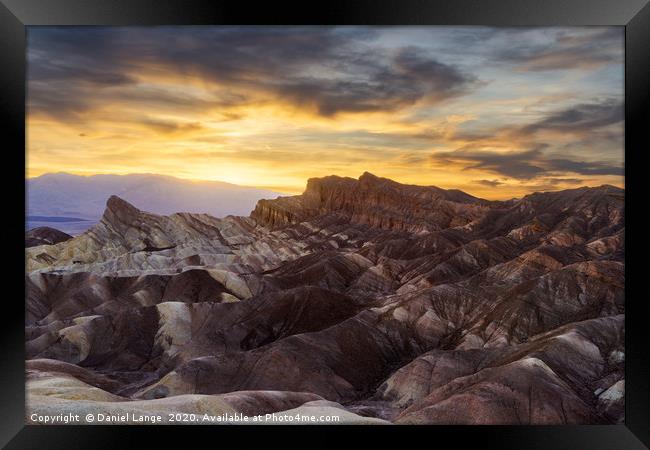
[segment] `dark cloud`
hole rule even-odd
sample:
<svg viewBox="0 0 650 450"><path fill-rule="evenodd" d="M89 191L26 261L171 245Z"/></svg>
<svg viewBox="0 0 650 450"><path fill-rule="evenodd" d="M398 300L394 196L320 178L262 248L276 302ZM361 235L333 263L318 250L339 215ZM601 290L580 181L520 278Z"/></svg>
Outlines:
<svg viewBox="0 0 650 450"><path fill-rule="evenodd" d="M426 55L413 46L401 50L394 60L393 71L380 74L379 80L385 83L400 81L418 85L425 90L419 93L423 96L428 96L436 100L441 100L453 96L462 94L472 82L476 81L475 77L461 72L455 67L441 63Z"/></svg>
<svg viewBox="0 0 650 450"><path fill-rule="evenodd" d="M548 159L544 162L550 171L569 172L584 175L611 175L622 176L624 173L624 168L619 166L612 165L608 163L600 162L590 162L576 161L568 159Z"/></svg>
<svg viewBox="0 0 650 450"><path fill-rule="evenodd" d="M504 183L495 179L493 180L482 179L480 180L475 180L472 182L485 186L492 187L496 187L500 185L503 185Z"/></svg>
<svg viewBox="0 0 650 450"><path fill-rule="evenodd" d="M579 34L567 29L555 32L550 39L540 39L539 35L531 34L531 38L527 39L523 38L521 30L505 30L504 33L511 33L513 38L508 46L500 49L494 56L494 61L515 64L518 70L525 71L538 71L592 68L610 64L623 64L623 54L624 36L622 27L608 27L593 30L589 32L582 30Z"/></svg>
<svg viewBox="0 0 650 450"><path fill-rule="evenodd" d="M520 179L528 179L533 178L545 172L544 168L537 164L537 160L541 155L541 149L534 149L527 151L517 153L513 152L501 153L468 149L460 149L452 152L435 153L432 157L435 162L442 163L452 163L463 164L465 169L481 169L509 177Z"/></svg>
<svg viewBox="0 0 650 450"><path fill-rule="evenodd" d="M152 130L158 133L165 134L169 134L181 132L189 132L203 129L203 126L199 123L194 122L190 123L181 123L173 121L153 119L146 119L139 122L139 123Z"/></svg>
<svg viewBox="0 0 650 450"><path fill-rule="evenodd" d="M89 97L87 93L75 86L59 86L55 83L29 83L27 89L27 103L26 101L27 112L29 116L45 115L61 121L75 121L80 120L87 111L93 108L95 102Z"/></svg>
<svg viewBox="0 0 650 450"><path fill-rule="evenodd" d="M57 65L43 65L41 72L35 69L30 81L37 82L42 81L46 82L65 81L73 81L76 83L87 83L90 87L119 86L135 83L135 78L123 73L114 72L93 68L74 65L63 66Z"/></svg>
<svg viewBox="0 0 650 450"><path fill-rule="evenodd" d="M434 103L465 93L476 79L453 66L444 64L412 47L389 51L373 44L376 31L372 28L296 27L198 27L94 28L31 28L28 37L28 71L30 104L34 112L60 107L64 114L84 112L102 89L123 87L135 83L149 72L164 75L199 77L218 86L236 92L260 92L299 107L307 107L324 116L331 116L341 112L360 112L392 110L424 100ZM49 95L61 87L66 91L64 95ZM237 104L245 104L248 99L244 95Z"/></svg>
<svg viewBox="0 0 650 450"><path fill-rule="evenodd" d="M135 78L125 72L125 61L120 59L119 49L110 44L113 33L110 28L97 28L39 27L28 29L27 38L28 49L27 54L27 75L30 83L44 82L49 83L60 81L92 87L113 86L118 86L136 82Z"/></svg>
<svg viewBox="0 0 650 450"><path fill-rule="evenodd" d="M484 151L469 149L461 149L451 152L441 152L431 155L432 161L438 164L451 164L464 165L463 169L480 169L515 179L525 180L555 173L573 173L583 175L623 175L623 168L609 163L594 161L590 162L550 157L543 152L547 145L541 144L535 148L526 151L497 153L492 151Z"/></svg>
<svg viewBox="0 0 650 450"><path fill-rule="evenodd" d="M531 124L518 129L517 133L525 135L532 134L539 131L548 130L575 133L589 132L595 129L605 127L623 121L624 117L623 103L618 100L609 99L602 101L575 105L565 109L550 113L542 119Z"/></svg>
<svg viewBox="0 0 650 450"><path fill-rule="evenodd" d="M580 135L580 146L590 141L607 142L614 144L619 144L622 137L621 131L605 129L609 126L620 123L624 120L624 105L620 99L607 98L584 103L580 103L561 109L548 112L538 119L526 125L508 126L500 126L488 131L466 130L461 130L455 133L452 139L477 144L490 141L496 138L517 139L522 139L526 141L533 141L535 132L552 131L569 134Z"/></svg>
<svg viewBox="0 0 650 450"><path fill-rule="evenodd" d="M52 81L30 81L28 85L27 104L30 115L44 115L68 122L84 120L88 112L94 109L101 110L105 104L118 103L126 103L142 108L149 108L153 110L171 110L176 113L182 111L193 112L197 111L218 110L222 121L236 120L243 117L241 113L229 110L244 104L250 104L251 100L246 95L232 92L215 92L210 95L200 96L176 90L169 90L164 87L148 85L100 86L90 86L76 79ZM115 117L111 119L117 122L124 118Z"/></svg>

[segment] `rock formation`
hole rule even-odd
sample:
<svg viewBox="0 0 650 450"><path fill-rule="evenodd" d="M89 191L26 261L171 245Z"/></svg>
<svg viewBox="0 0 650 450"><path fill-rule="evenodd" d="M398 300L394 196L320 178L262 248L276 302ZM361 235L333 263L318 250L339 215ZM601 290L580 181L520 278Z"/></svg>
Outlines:
<svg viewBox="0 0 650 450"><path fill-rule="evenodd" d="M51 245L66 241L72 238L71 235L50 227L37 227L26 232L25 239L25 248L42 245Z"/></svg>
<svg viewBox="0 0 650 450"><path fill-rule="evenodd" d="M460 191L404 185L366 173L357 180L332 176L309 180L303 195L260 201L249 217L214 218L208 215L183 213L161 216L141 211L116 196L109 198L102 220L83 235L61 242L27 248L26 344L28 360L28 409L38 412L73 406L80 411L101 408L167 411L237 411L252 415L283 411L338 411L349 423L514 424L620 423L624 418L624 190L609 186L532 194L517 200L498 202L479 199Z"/></svg>

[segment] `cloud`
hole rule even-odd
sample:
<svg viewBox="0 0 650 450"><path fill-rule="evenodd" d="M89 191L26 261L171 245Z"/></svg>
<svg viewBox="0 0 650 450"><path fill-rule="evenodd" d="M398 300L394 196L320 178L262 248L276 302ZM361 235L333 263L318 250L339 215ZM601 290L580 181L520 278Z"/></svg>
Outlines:
<svg viewBox="0 0 650 450"><path fill-rule="evenodd" d="M584 179L576 178L564 178L550 177L546 177L545 176L544 181L552 185L565 184L569 184L573 185L582 184L584 181Z"/></svg>
<svg viewBox="0 0 650 450"><path fill-rule="evenodd" d="M621 166L612 165L608 163L600 162L589 162L577 161L566 159L559 158L555 159L547 159L545 163L549 170L554 171L575 173L583 175L609 175L622 176L624 173L624 168Z"/></svg>
<svg viewBox="0 0 650 450"><path fill-rule="evenodd" d="M146 119L139 121L139 123L152 130L158 133L164 134L168 134L197 131L204 128L201 124L197 122L181 123L169 120L151 119Z"/></svg>
<svg viewBox="0 0 650 450"><path fill-rule="evenodd" d="M509 152L503 153L465 149L459 149L452 152L442 152L433 154L432 158L436 163L443 164L454 164L463 166L463 170L474 169L480 169L517 179L529 179L544 173L545 169L537 164L537 160L541 154L541 149L536 149L520 152Z"/></svg>
<svg viewBox="0 0 650 450"><path fill-rule="evenodd" d="M595 129L605 127L623 121L624 117L623 102L613 99L608 99L598 102L578 104L561 110L552 112L542 119L520 128L515 131L519 134L526 135L534 134L539 131L554 131L574 133L581 133L593 131Z"/></svg>
<svg viewBox="0 0 650 450"><path fill-rule="evenodd" d="M504 183L495 179L493 180L482 179L480 180L475 180L473 181L474 183L489 187L496 187L500 185L503 185Z"/></svg>
<svg viewBox="0 0 650 450"><path fill-rule="evenodd" d="M583 184L585 180L580 178L549 177L543 176L536 179L536 184L521 184L519 185L530 190L542 190L553 189L558 186L577 185ZM505 186L506 183L497 179L482 179L478 180L473 180L473 183L476 184L492 188L496 188L500 186Z"/></svg>
<svg viewBox="0 0 650 450"><path fill-rule="evenodd" d="M505 33L513 35L509 46L501 46L494 56L494 60L503 63L514 64L519 71L539 71L598 68L610 64L622 64L623 58L624 33L622 27L609 27L590 30L576 30L566 29L545 31L543 36L539 31L532 29L528 36L519 30L504 30Z"/></svg>
<svg viewBox="0 0 650 450"><path fill-rule="evenodd" d="M302 186L304 174L386 171L386 176L402 177L412 183L435 183L499 193L541 185L565 186L580 178L596 182L612 182L608 174L622 175L622 71L597 69L623 60L619 31L599 28L562 29L558 28L418 27L164 27L36 27L28 29L28 91L29 165L80 171L131 170L181 170L193 177L217 177L237 172L252 179L269 178ZM574 55L583 50L586 63Z"/></svg>
<svg viewBox="0 0 650 450"><path fill-rule="evenodd" d="M530 145L535 143L535 134L543 132L553 132L565 135L578 135L581 139L576 143L581 144L591 141L609 142L616 145L623 137L622 130L606 129L612 125L622 123L624 119L624 106L622 100L614 98L606 98L577 103L563 108L542 113L540 117L522 125L499 125L491 129L473 129L456 131L451 137L451 141L464 142L469 142L479 147L483 144L496 141L513 142L524 142ZM573 140L568 145L573 145L577 142Z"/></svg>
<svg viewBox="0 0 650 450"><path fill-rule="evenodd" d="M176 86L132 84L116 86L91 86L72 78L68 80L36 81L29 81L27 89L27 106L29 116L46 116L60 121L71 122L85 121L90 119L88 113L105 110L107 105L119 105L127 110L148 109L157 112L168 111L174 114L185 112L191 113L217 111L222 121L238 120L244 116L236 108L253 102L244 94L224 91L216 92L191 93L187 91L180 91ZM111 120L117 122L123 120L124 116L113 116Z"/></svg>
<svg viewBox="0 0 650 450"><path fill-rule="evenodd" d="M543 152L547 145L541 144L534 148L529 150L517 152L504 152L484 151L468 149L459 149L455 151L434 153L431 157L433 164L462 166L462 170L479 169L511 178L522 180L527 180L554 173L573 173L583 175L615 175L620 176L624 173L622 167L603 162L595 161L590 162L550 157Z"/></svg>
<svg viewBox="0 0 650 450"><path fill-rule="evenodd" d="M257 93L299 108L307 108L320 115L329 117L342 112L392 111L425 99L432 104L466 93L475 81L474 77L436 59L412 46L389 50L371 44L376 31L372 28L294 27L199 27L101 28L30 28L28 44L30 96L33 111L46 109L77 113L87 110L93 97L102 94L97 90L133 85L152 76L197 77L227 92ZM49 95L64 83L65 96ZM178 99L164 98L157 101L173 105ZM248 97L242 94L236 105L246 104Z"/></svg>

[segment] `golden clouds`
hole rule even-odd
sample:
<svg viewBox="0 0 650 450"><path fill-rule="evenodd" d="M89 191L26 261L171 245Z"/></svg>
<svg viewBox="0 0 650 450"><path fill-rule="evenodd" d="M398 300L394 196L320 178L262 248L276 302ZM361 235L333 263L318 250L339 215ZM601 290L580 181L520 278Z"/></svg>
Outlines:
<svg viewBox="0 0 650 450"><path fill-rule="evenodd" d="M28 177L59 170L78 174L151 172L192 179L219 180L295 193L302 192L307 178L332 174L355 177L366 171L407 183L457 188L488 198L520 196L533 190L572 187L588 184L622 184L622 86L618 83L616 44L622 37L612 31L521 31L516 49L506 49L503 32L496 29L468 29L459 34L434 27L418 29L418 38L408 43L408 29L349 27L276 28L260 27L146 28L38 28L29 31L27 146ZM470 53L462 53L454 37L474 34L481 37ZM590 65L563 63L575 51L589 52ZM607 55L599 55L597 43L606 43ZM534 51L541 36L545 46L542 53ZM431 33L431 39L422 39L422 33Z"/></svg>

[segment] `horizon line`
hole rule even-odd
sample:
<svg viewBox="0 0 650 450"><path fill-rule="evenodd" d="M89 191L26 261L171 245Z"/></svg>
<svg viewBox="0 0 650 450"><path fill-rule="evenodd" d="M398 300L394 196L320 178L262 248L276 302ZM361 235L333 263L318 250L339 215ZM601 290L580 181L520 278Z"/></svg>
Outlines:
<svg viewBox="0 0 650 450"><path fill-rule="evenodd" d="M359 179L365 174L369 174L379 178L390 180L400 184L407 185L425 187L433 187L446 190L456 190L472 196L479 199L495 201L505 201L519 199L536 193L553 192L585 188L596 188L609 186L625 190L624 179L622 186L607 183L590 185L588 184L580 186L574 188L537 190L532 191L522 196L512 196L496 197L489 199L482 196L477 196L466 190L453 187L441 187L436 185L426 184L417 184L400 182L390 178L376 175L366 170L357 178L332 174L325 175L318 177L308 177L304 182L303 187L300 191L284 186L242 185L226 181L214 179L207 179L185 178L161 173L149 172L109 173L78 174L64 171L52 172L46 172L39 175L30 177L26 176L25 181L32 180L49 175L66 175L77 177L90 178L96 176L111 176L124 177L138 175L149 175L168 178L193 183L219 183L238 187L263 190L275 193L291 196L303 194L306 188L308 180L314 178L323 178L331 176L335 176L343 178ZM495 191L499 190L498 185L491 188Z"/></svg>

